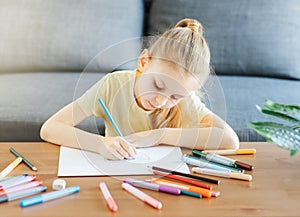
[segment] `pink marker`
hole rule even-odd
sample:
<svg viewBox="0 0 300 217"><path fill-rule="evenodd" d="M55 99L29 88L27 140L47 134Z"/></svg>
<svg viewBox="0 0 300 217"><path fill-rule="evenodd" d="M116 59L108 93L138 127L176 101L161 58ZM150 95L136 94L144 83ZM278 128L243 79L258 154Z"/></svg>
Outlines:
<svg viewBox="0 0 300 217"><path fill-rule="evenodd" d="M151 197L138 189L127 183L122 183L122 188L123 188L127 191L132 194L136 197L152 206L153 207L157 209L161 209L162 207L162 203Z"/></svg>
<svg viewBox="0 0 300 217"><path fill-rule="evenodd" d="M110 193L105 183L104 182L100 182L99 187L103 194L105 199L106 199L107 205L109 209L113 212L116 212L118 209L117 205Z"/></svg>
<svg viewBox="0 0 300 217"><path fill-rule="evenodd" d="M21 176L17 176L13 178L5 180L1 182L0 183L0 190L5 190L9 188L10 188L23 184L30 182L36 179L36 176L34 175L19 175Z"/></svg>
<svg viewBox="0 0 300 217"><path fill-rule="evenodd" d="M21 191L23 191L23 190L35 187L42 185L43 182L41 181L32 181L34 182L30 182L23 185L19 185L15 187L4 190L1 190L0 192L0 196L5 196L5 195Z"/></svg>

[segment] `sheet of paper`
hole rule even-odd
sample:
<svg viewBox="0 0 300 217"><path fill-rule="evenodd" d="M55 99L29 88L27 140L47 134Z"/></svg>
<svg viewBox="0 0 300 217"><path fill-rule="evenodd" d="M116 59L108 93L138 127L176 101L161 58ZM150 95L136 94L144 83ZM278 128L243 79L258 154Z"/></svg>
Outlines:
<svg viewBox="0 0 300 217"><path fill-rule="evenodd" d="M60 151L58 174L59 177L68 176L106 176L129 175L144 175L153 174L148 166L156 166L185 173L189 173L189 167L183 162L181 160L182 153L180 147L162 146L142 148L138 149L137 154L135 159L114 161L105 159L99 154L61 146Z"/></svg>

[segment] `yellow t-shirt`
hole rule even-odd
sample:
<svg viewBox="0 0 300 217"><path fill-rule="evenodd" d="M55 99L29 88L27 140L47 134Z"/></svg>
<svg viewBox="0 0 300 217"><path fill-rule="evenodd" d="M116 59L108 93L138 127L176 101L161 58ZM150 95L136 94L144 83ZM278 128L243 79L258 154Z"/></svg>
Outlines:
<svg viewBox="0 0 300 217"><path fill-rule="evenodd" d="M77 103L87 116L93 116L104 119L105 125L105 136L118 136L98 101L98 98L101 98L107 107L120 130L124 136L137 132L151 130L150 118L149 117L152 111L145 111L137 105L134 95L134 86L136 75L135 70L131 71L119 71L108 74L100 80L80 97L76 101ZM199 97L193 92L192 94L180 101L178 105L180 108L183 128L199 127L200 120L206 115L211 112L201 101Z"/></svg>

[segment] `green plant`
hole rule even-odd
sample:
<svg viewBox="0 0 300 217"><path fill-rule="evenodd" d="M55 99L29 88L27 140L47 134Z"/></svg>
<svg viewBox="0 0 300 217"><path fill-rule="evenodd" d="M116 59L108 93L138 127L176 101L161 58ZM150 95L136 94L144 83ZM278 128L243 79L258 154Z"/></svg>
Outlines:
<svg viewBox="0 0 300 217"><path fill-rule="evenodd" d="M279 123L271 122L249 122L248 124L250 128L251 128L261 135L266 138L267 141L277 145L282 148L290 151L290 155L294 156L300 148L300 106L296 105L290 105L277 103L270 100L266 100L264 104L264 108L256 106L259 111L264 114L270 115L284 120L291 124L288 125Z"/></svg>

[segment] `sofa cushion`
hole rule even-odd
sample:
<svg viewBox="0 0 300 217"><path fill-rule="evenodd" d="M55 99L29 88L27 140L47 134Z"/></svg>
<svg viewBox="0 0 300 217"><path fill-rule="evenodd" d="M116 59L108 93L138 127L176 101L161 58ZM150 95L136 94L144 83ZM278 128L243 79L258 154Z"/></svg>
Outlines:
<svg viewBox="0 0 300 217"><path fill-rule="evenodd" d="M51 116L66 105L70 103L75 99L80 96L90 87L105 75L107 73L97 73L53 72L31 73L18 73L0 74L0 96L0 141L6 141L14 142L19 141L23 142L28 141L41 141L39 134L42 124ZM89 118L78 126L79 128L87 131L104 135L104 123L101 119Z"/></svg>
<svg viewBox="0 0 300 217"><path fill-rule="evenodd" d="M204 100L207 106L214 112L224 119L237 133L241 141L265 141L264 138L248 127L248 122L253 121L270 121L288 124L288 122L282 121L279 119L259 112L256 107L257 104L262 107L265 100L269 99L276 102L290 104L295 104L300 105L300 98L298 93L300 93L300 82L295 80L256 77L250 76L235 76L221 75L223 76L212 77L208 81L204 90Z"/></svg>
<svg viewBox="0 0 300 217"><path fill-rule="evenodd" d="M44 72L40 73L20 73L0 74L0 141L41 141L39 136L40 128L47 119L61 108L80 96L90 87L105 75L105 73L91 73L87 72L81 73L68 73L62 72L58 73ZM204 90L204 100L207 106L214 112L228 122L237 133L241 141L264 141L263 138L252 130L248 128L247 123L251 121L271 120L275 121L275 118L259 113L255 107L256 104L262 105L265 99L269 99L283 103L300 104L300 99L296 93L300 93L300 88L299 81L280 79L251 77L243 76L225 76L212 77L207 83ZM102 120L92 117L79 124L79 128L90 132L104 135L104 124Z"/></svg>
<svg viewBox="0 0 300 217"><path fill-rule="evenodd" d="M143 17L144 11L143 4L143 0L129 0L125 1L111 0L53 0L49 1L39 0L28 0L24 1L14 0L2 0L0 10L0 27L1 31L0 38L0 72L7 72L54 71L82 71L89 61L106 48L113 46L127 40L141 36L143 32ZM120 61L124 62L124 58L131 59L131 56L137 56L141 49L140 44L133 44L132 49L120 50L112 54L114 58L106 58L96 70L103 70L110 71L114 69L111 66L119 65Z"/></svg>
<svg viewBox="0 0 300 217"><path fill-rule="evenodd" d="M187 17L198 19L203 25L205 29L205 36L211 49L212 61L213 66L216 72L220 74L252 75L300 79L300 63L299 59L300 47L300 5L298 0L201 0L191 0L187 1L177 0L153 0L149 13L149 18L146 27L146 32L152 35L163 32L170 27L175 25L179 20Z"/></svg>

